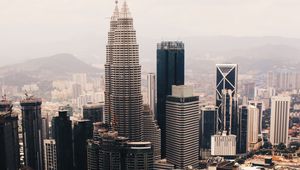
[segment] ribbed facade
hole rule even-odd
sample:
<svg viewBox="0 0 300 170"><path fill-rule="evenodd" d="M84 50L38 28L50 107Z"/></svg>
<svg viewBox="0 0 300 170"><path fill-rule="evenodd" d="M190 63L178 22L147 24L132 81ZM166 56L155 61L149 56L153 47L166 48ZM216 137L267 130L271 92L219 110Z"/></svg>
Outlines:
<svg viewBox="0 0 300 170"><path fill-rule="evenodd" d="M277 145L281 143L284 143L286 146L288 143L288 132L290 108L290 97L286 97L276 96L277 97L272 97L271 102L271 114L270 141L272 144L273 145Z"/></svg>
<svg viewBox="0 0 300 170"><path fill-rule="evenodd" d="M45 166L45 170L57 170L57 162L56 149L56 145L55 140L50 140L46 139L45 141L44 139L44 156Z"/></svg>
<svg viewBox="0 0 300 170"><path fill-rule="evenodd" d="M166 109L166 158L170 163L175 165L176 168L183 169L189 166L198 167L199 153L199 122L200 118L199 111L199 96L193 96L192 92L188 92L190 89L185 86L173 86L172 91L172 96L167 96Z"/></svg>
<svg viewBox="0 0 300 170"><path fill-rule="evenodd" d="M242 154L247 152L247 146L248 124L248 107L245 105L239 107L239 130L237 138L237 153Z"/></svg>
<svg viewBox="0 0 300 170"><path fill-rule="evenodd" d="M130 15L126 0L119 14L117 8L111 22L111 30L109 34L107 49L107 61L105 66L106 70L106 90L105 101L106 99L105 113L108 117L108 122L115 121L116 123L116 128L121 136L127 137L131 140L138 141L142 141L142 117L141 117L143 106L142 106L141 83L141 67L139 64L139 48L136 39L136 32L133 27L133 19Z"/></svg>
<svg viewBox="0 0 300 170"><path fill-rule="evenodd" d="M235 156L236 154L236 136L234 135L227 135L224 131L222 135L215 135L211 137L211 155L216 156Z"/></svg>
<svg viewBox="0 0 300 170"><path fill-rule="evenodd" d="M247 123L248 128L247 139L248 147L248 151L251 151L252 149L251 144L255 144L259 141L258 140L259 124L257 123L259 120L259 110L254 106L250 105L249 107L248 105L248 125Z"/></svg>
<svg viewBox="0 0 300 170"><path fill-rule="evenodd" d="M90 170L99 170L99 141L92 140L88 140L87 143L87 169Z"/></svg>
<svg viewBox="0 0 300 170"><path fill-rule="evenodd" d="M126 152L125 161L125 169L128 170L153 170L153 162L154 164L153 155L153 150L151 142L128 142L127 141L125 149L126 147L125 154Z"/></svg>
<svg viewBox="0 0 300 170"><path fill-rule="evenodd" d="M28 97L20 102L20 104L22 108L22 118L23 140L24 147L25 161L25 166L31 167L35 170L42 170L44 169L43 162L43 149L42 128L41 107L42 102L41 99L39 99Z"/></svg>
<svg viewBox="0 0 300 170"><path fill-rule="evenodd" d="M144 105L143 118L143 126L144 124L143 130L144 128L143 135L144 141L149 141L152 143L154 155L154 159L156 160L160 160L161 158L161 131L158 125L156 120L154 119L154 115L152 114L148 105Z"/></svg>

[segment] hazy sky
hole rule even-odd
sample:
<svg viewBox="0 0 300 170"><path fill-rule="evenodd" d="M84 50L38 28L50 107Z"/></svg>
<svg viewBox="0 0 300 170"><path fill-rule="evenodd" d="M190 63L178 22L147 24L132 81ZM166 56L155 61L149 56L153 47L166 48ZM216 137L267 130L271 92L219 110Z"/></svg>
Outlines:
<svg viewBox="0 0 300 170"><path fill-rule="evenodd" d="M300 38L300 0L127 0L132 14L134 17L134 23L139 37L149 37L157 39L166 38L176 38L192 36L215 35L250 36L280 36ZM62 41L79 41L77 37L106 37L110 17L114 8L114 0L0 0L0 58L13 56L13 51L17 51L19 57L23 50L24 56L33 55L26 52L32 53L33 48L29 51L23 48L36 44L49 44Z"/></svg>

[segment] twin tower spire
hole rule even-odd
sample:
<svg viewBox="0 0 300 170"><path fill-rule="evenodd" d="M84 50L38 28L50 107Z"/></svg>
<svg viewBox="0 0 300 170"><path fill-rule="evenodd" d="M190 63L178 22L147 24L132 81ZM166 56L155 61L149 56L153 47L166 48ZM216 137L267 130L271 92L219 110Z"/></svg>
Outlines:
<svg viewBox="0 0 300 170"><path fill-rule="evenodd" d="M121 11L119 11L119 9L118 5L119 1L117 0L115 2L116 6L113 14L111 18L113 20L117 20L119 18L131 18L131 16L126 0L124 2L121 8Z"/></svg>

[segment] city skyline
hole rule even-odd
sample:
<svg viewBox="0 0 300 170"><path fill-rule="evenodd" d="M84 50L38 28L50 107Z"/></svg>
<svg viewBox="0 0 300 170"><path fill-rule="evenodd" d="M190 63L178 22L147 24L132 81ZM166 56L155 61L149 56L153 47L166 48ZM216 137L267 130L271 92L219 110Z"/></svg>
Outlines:
<svg viewBox="0 0 300 170"><path fill-rule="evenodd" d="M213 52L205 53L205 59L193 58L194 50L189 49L191 42L168 39L149 43L157 47L147 49L155 53L156 60L150 59L157 72L141 70L146 64L141 61L141 46L148 47L138 41L142 28L136 26L136 17L146 16L147 12L143 14L131 13L130 7L134 0L110 1L115 6L110 10L109 27L105 32L107 36L103 43L106 43L106 50L99 47L106 55L106 60L98 70L92 67L99 64L96 60L89 64L87 58L82 62L74 56L67 54L56 55L45 60L31 60L28 65L17 65L0 72L0 143L0 158L5 162L0 164L0 169L23 170L138 170L191 170L232 169L237 170L260 169L286 169L300 167L300 61L293 60L298 51L273 45L255 49L270 57L255 61L252 52L243 51L250 57L246 59L229 51L228 55L238 60L232 60ZM223 7L228 7L240 4L250 7L258 5L269 6L273 1L260 3L256 0L241 3L236 0L224 2L201 0L193 3ZM169 15L168 8L176 10L176 6L183 8L188 4L175 0L170 4L166 0L159 5L168 5L160 15ZM152 32L156 26L162 27L161 21L172 26L172 19L178 18L178 25L183 14L174 16L168 20L161 19L146 29ZM213 47L225 45L234 46L231 42L222 41L217 45L213 43L203 44ZM235 42L240 47L257 44L248 39L242 43ZM201 51L202 44L193 43L195 49ZM190 18L195 21L195 29L199 23L194 19L200 12ZM253 71L241 72L247 65ZM203 71L208 68L215 69L214 73ZM75 0L72 4L80 5L81 0ZM266 68L259 71L255 65ZM63 3L70 4L71 0L64 0ZM294 54L287 59L283 55ZM145 4L158 3L154 0ZM155 37L151 32L146 36ZM59 3L55 0L49 4ZM77 10L86 6L78 6ZM297 45L293 40L290 44ZM193 24L183 24L188 27ZM277 53L279 48L283 53ZM282 5L280 0L275 1ZM153 6L149 6L150 12Z"/></svg>

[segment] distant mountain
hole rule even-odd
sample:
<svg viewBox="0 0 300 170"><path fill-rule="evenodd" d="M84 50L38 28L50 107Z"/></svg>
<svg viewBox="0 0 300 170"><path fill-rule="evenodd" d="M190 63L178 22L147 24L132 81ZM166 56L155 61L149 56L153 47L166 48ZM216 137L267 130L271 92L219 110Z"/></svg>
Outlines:
<svg viewBox="0 0 300 170"><path fill-rule="evenodd" d="M20 85L33 82L52 81L50 80L63 79L70 78L71 75L75 73L89 73L93 74L102 72L103 71L90 65L78 59L74 56L70 54L58 54L53 56L35 59L29 60L22 63L12 65L3 67L0 68L0 78L3 83L11 85Z"/></svg>

